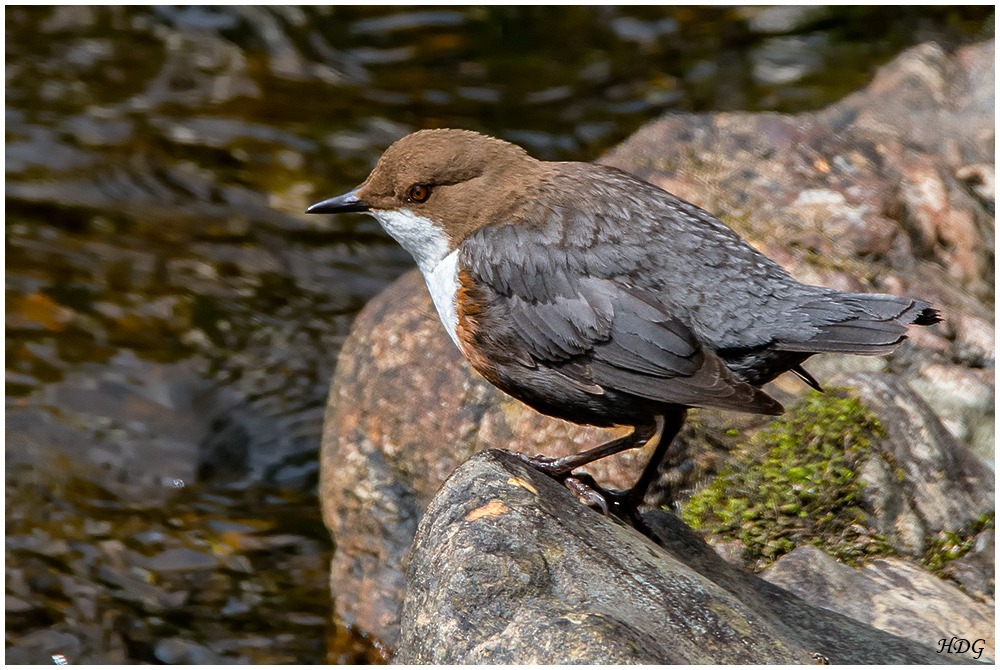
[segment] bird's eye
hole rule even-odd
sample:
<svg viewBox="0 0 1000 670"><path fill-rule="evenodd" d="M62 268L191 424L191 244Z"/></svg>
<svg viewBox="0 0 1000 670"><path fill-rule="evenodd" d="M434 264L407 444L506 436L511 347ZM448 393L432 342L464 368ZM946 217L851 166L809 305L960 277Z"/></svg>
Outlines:
<svg viewBox="0 0 1000 670"><path fill-rule="evenodd" d="M430 187L425 185L418 185L413 186L409 189L408 196L410 200L419 203L425 202L429 198L431 191Z"/></svg>

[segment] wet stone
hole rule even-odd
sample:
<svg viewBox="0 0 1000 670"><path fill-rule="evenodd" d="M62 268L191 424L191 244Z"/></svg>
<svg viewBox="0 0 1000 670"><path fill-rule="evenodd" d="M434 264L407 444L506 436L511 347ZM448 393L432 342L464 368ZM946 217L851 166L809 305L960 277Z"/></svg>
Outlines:
<svg viewBox="0 0 1000 670"><path fill-rule="evenodd" d="M13 645L7 648L5 659L8 664L52 665L54 655L62 655L71 663L79 659L81 648L81 642L77 637L71 634L51 629L42 629L24 636Z"/></svg>
<svg viewBox="0 0 1000 670"><path fill-rule="evenodd" d="M763 85L774 85L787 84L801 79L822 66L822 60L817 54L823 50L825 39L820 35L811 38L797 37L776 37L768 39L761 48L753 53L754 62L753 73L756 80Z"/></svg>
<svg viewBox="0 0 1000 670"><path fill-rule="evenodd" d="M300 536L299 535L274 535L250 537L245 538L242 544L244 549L249 551L258 550L268 550L291 547L308 541Z"/></svg>
<svg viewBox="0 0 1000 670"><path fill-rule="evenodd" d="M247 557L242 555L232 555L228 556L222 557L222 562L225 568L239 573L250 574L254 573L254 568Z"/></svg>
<svg viewBox="0 0 1000 670"><path fill-rule="evenodd" d="M250 524L221 520L211 520L206 524L209 528L218 533L254 533L260 530L259 526L250 525Z"/></svg>
<svg viewBox="0 0 1000 670"><path fill-rule="evenodd" d="M26 581L24 569L13 567L13 562L8 560L8 566L5 572L5 589L14 594L26 598L30 597L31 591Z"/></svg>
<svg viewBox="0 0 1000 670"><path fill-rule="evenodd" d="M29 602L18 597L7 594L5 596L5 612L12 614L17 614L26 612L35 608L36 606Z"/></svg>
<svg viewBox="0 0 1000 670"><path fill-rule="evenodd" d="M192 571L214 569L219 563L218 558L204 553L183 547L165 550L143 561L146 567L151 571L161 573L179 571Z"/></svg>
<svg viewBox="0 0 1000 670"><path fill-rule="evenodd" d="M252 606L242 599L230 598L220 612L225 616L235 616L251 612Z"/></svg>
<svg viewBox="0 0 1000 670"><path fill-rule="evenodd" d="M168 537L161 532L154 530L149 530L133 535L130 539L145 547L162 546Z"/></svg>
<svg viewBox="0 0 1000 670"><path fill-rule="evenodd" d="M74 138L82 144L95 147L120 145L130 139L134 128L133 124L125 120L102 120L85 117L76 117L69 120L67 129L73 133Z"/></svg>
<svg viewBox="0 0 1000 670"><path fill-rule="evenodd" d="M107 537L113 532L113 525L108 522L91 519L84 519L84 533L92 537Z"/></svg>
<svg viewBox="0 0 1000 670"><path fill-rule="evenodd" d="M98 545L99 550L106 559L110 567L116 570L123 571L134 562L134 558L138 556L136 553L130 550L119 540L113 539L101 541Z"/></svg>
<svg viewBox="0 0 1000 670"><path fill-rule="evenodd" d="M772 6L774 7L756 8L749 10L754 12L748 22L749 28L755 32L777 34L790 32L804 27L809 24L824 19L830 13L827 8L812 6Z"/></svg>
<svg viewBox="0 0 1000 670"><path fill-rule="evenodd" d="M113 592L114 597L137 605L146 611L157 613L162 612L169 608L166 599L166 592L161 588L127 575L121 574L104 566L100 566L96 572L96 578L117 588Z"/></svg>
<svg viewBox="0 0 1000 670"><path fill-rule="evenodd" d="M303 626L325 626L327 619L313 614L297 613L293 612L286 615L289 621L295 624Z"/></svg>
<svg viewBox="0 0 1000 670"><path fill-rule="evenodd" d="M170 665L185 664L200 665L221 663L222 659L208 648L190 641L179 638L168 638L157 643L154 652L155 657L163 663Z"/></svg>

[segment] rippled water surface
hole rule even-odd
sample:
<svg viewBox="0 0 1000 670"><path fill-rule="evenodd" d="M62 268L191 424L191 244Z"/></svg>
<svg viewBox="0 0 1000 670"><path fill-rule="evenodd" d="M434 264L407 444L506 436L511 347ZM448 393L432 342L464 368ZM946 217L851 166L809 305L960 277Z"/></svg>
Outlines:
<svg viewBox="0 0 1000 670"><path fill-rule="evenodd" d="M992 8L883 8L309 7L63 7L6 9L6 249L7 625L8 661L26 661L59 647L70 661L311 662L384 659L379 647L328 627L325 567L331 548L315 502L316 453L328 380L353 317L366 301L413 264L367 217L305 217L305 206L360 183L388 143L423 127L469 127L519 143L541 158L591 159L663 112L741 109L791 111L818 108L865 84L875 68L907 46L935 38L948 47L992 34Z"/></svg>

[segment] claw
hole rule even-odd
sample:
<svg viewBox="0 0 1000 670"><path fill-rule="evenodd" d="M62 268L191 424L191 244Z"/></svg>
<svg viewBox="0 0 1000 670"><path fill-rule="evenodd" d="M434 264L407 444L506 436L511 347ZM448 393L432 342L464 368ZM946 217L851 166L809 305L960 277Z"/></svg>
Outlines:
<svg viewBox="0 0 1000 670"><path fill-rule="evenodd" d="M580 501L592 508L601 512L605 517L610 515L607 503L602 495L593 488L574 476L570 476L565 479L563 483Z"/></svg>
<svg viewBox="0 0 1000 670"><path fill-rule="evenodd" d="M586 473L577 473L563 483L580 499L592 507L596 506L587 501L595 501L597 508L606 516L616 516L632 525L643 532L647 532L646 527L639 513L640 497L638 497L636 489L620 490L607 489L598 484L592 476ZM578 493L578 489L587 491L585 499ZM569 479L573 480L572 486Z"/></svg>
<svg viewBox="0 0 1000 670"><path fill-rule="evenodd" d="M521 461L564 484L574 496L584 504L607 516L613 515L635 522L638 518L638 507L641 502L634 488L625 491L605 489L588 473L577 473L571 474L565 471L565 460L541 455L529 456L522 453L515 453Z"/></svg>

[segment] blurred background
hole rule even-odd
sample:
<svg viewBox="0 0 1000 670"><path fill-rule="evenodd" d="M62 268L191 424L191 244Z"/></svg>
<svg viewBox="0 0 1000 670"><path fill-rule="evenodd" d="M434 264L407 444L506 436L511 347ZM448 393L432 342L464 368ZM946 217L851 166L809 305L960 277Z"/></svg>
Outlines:
<svg viewBox="0 0 1000 670"><path fill-rule="evenodd" d="M356 186L391 142L420 127L465 127L517 142L539 158L590 161L652 119L672 111L753 110L796 112L820 108L865 85L876 68L907 47L933 39L948 49L993 36L994 7L407 7L71 7L6 8L6 661L40 662L57 653L74 662L360 662L386 659L377 642L331 626L327 567L332 547L316 503L317 452L327 388L340 345L363 304L413 263L367 216L305 217L306 205Z"/></svg>

